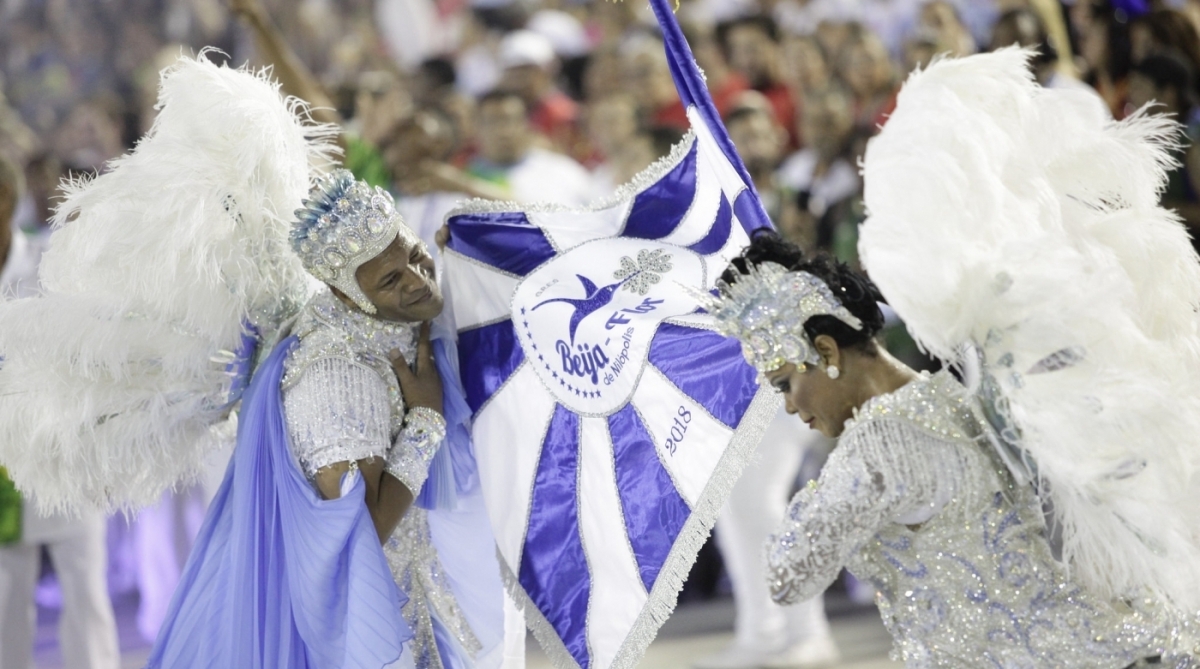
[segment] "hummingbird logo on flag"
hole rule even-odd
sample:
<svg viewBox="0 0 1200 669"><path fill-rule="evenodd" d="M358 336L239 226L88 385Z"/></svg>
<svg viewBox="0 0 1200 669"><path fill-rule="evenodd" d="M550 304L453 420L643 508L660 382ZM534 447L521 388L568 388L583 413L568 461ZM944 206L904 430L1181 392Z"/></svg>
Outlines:
<svg viewBox="0 0 1200 669"><path fill-rule="evenodd" d="M630 290L644 296L650 285L659 281L662 272L670 271L671 267L668 255L661 251L640 250L636 263L626 256L621 259L622 267L613 275L621 281L598 288L592 280L580 274L576 275L582 285L586 295L583 299L561 298L548 299L534 306L534 310L548 303L560 302L569 304L575 309L570 320L570 340L574 344L575 333L579 324L583 319L611 303L618 289L633 281ZM646 306L652 306L648 301Z"/></svg>
<svg viewBox="0 0 1200 669"><path fill-rule="evenodd" d="M472 429L481 482L505 581L542 646L559 669L633 668L674 606L676 596L729 491L778 406L778 396L757 386L757 372L743 360L739 343L715 333L711 318L699 309L693 294L710 291L730 260L748 244L750 232L771 225L727 134L666 0L650 0L663 31L671 71L693 127L687 138L606 204L583 210L476 201L451 214L444 264L449 306L456 324L462 381L474 416Z"/></svg>

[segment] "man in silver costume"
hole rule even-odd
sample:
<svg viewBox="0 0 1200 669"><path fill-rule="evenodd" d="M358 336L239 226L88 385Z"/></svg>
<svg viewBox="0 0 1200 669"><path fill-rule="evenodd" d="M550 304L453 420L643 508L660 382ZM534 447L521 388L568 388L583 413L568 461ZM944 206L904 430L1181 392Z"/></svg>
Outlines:
<svg viewBox="0 0 1200 669"><path fill-rule="evenodd" d="M397 583L409 599L402 612L415 634L399 667L411 663L418 668L452 666L438 651L449 633L461 658L475 655L481 647L455 598L432 542L427 512L413 504L428 475L430 462L446 433L441 382L430 344L430 321L441 313L443 302L429 250L393 209L392 199L381 190L356 181L348 171L339 170L319 179L293 225L292 242L306 269L328 285L304 307L291 331L300 341L286 360L282 391L290 445L305 474L325 499L337 498L346 487L346 474L356 472L365 480L367 505Z"/></svg>
<svg viewBox="0 0 1200 669"><path fill-rule="evenodd" d="M1153 601L1107 601L1078 584L1051 552L1041 505L1032 486L1019 484L981 436L964 387L947 371L920 375L890 356L873 338L884 322L877 303L883 299L871 280L834 261L804 258L798 248L769 233L758 236L723 276L722 294L710 307L724 333L741 339L746 357L784 397L788 411L839 442L817 481L794 496L782 525L766 544L772 598L783 605L803 601L823 591L844 567L875 586L882 618L896 641L894 656L910 667L1068 667L1112 669L1144 665L1194 666L1178 649L1184 635Z"/></svg>

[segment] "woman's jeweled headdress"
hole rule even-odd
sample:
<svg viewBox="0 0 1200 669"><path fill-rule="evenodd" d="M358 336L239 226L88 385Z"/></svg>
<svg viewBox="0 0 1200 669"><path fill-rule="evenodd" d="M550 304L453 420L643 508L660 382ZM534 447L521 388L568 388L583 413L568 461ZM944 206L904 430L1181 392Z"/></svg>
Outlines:
<svg viewBox="0 0 1200 669"><path fill-rule="evenodd" d="M723 334L741 340L744 358L760 372L765 373L777 369L788 362L801 366L820 363L820 356L804 330L804 323L813 316L830 315L856 329L862 329L862 322L844 307L824 281L805 271L790 271L778 263L764 262L749 268L749 273L740 275L733 285L718 282L720 296L707 295L703 306L715 318L717 330Z"/></svg>
<svg viewBox="0 0 1200 669"><path fill-rule="evenodd" d="M349 170L339 169L319 178L310 191L303 208L296 210L291 236L292 245L307 271L320 280L349 296L365 313L374 314L376 309L361 289L355 275L358 268L381 253L399 236L406 246L422 243L395 210L392 197L384 190L356 180Z"/></svg>

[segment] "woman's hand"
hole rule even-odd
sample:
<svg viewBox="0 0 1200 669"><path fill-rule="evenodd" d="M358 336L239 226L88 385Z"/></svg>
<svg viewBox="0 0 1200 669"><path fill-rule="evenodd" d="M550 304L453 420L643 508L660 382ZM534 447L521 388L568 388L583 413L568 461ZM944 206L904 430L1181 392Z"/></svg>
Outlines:
<svg viewBox="0 0 1200 669"><path fill-rule="evenodd" d="M406 407L426 407L434 410L441 414L443 410L442 382L434 361L430 337L431 323L427 321L421 324L417 350L416 370L411 369L399 350L392 351L391 363L398 380Z"/></svg>

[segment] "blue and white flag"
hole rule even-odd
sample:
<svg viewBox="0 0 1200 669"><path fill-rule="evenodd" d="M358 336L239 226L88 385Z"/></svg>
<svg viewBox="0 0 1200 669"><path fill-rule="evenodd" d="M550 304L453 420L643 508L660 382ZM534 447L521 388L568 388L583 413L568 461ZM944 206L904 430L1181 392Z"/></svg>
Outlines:
<svg viewBox="0 0 1200 669"><path fill-rule="evenodd" d="M458 330L462 378L474 417L473 434L482 485L506 582L525 612L528 623L558 668L634 667L674 606L677 594L730 489L779 404L774 393L758 388L755 370L743 360L739 343L715 333L690 291L709 291L731 258L749 243L748 232L770 224L724 129L688 47L664 0L651 0L663 29L672 72L693 128L688 138L605 205L583 211L476 201L450 216L451 240L443 257L449 302Z"/></svg>

